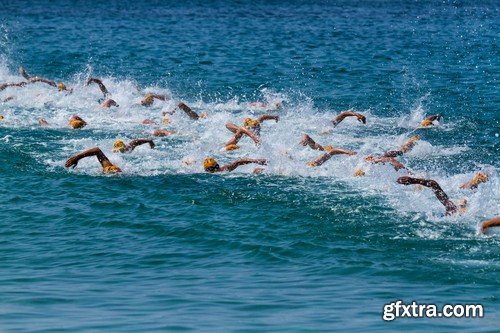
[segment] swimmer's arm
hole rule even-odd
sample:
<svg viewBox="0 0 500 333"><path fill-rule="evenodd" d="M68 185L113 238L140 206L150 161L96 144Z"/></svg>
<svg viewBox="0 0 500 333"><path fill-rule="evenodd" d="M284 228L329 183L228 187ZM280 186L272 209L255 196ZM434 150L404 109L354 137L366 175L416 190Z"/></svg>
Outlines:
<svg viewBox="0 0 500 333"><path fill-rule="evenodd" d="M165 95L155 94L151 94L152 97L159 100L163 101L167 101L165 100L170 99Z"/></svg>
<svg viewBox="0 0 500 333"><path fill-rule="evenodd" d="M30 80L30 76L28 75L23 67L20 67L19 70L20 75L22 76L28 81Z"/></svg>
<svg viewBox="0 0 500 333"><path fill-rule="evenodd" d="M87 86L91 84L92 83L97 83L101 91L104 95L105 98L108 94L109 96L109 92L103 83L102 80L96 78L92 78L92 77L88 79L86 83Z"/></svg>
<svg viewBox="0 0 500 333"><path fill-rule="evenodd" d="M263 115L261 116L257 119L259 123L261 123L266 120L275 120L277 123L279 120L279 116L269 115Z"/></svg>
<svg viewBox="0 0 500 333"><path fill-rule="evenodd" d="M57 85L54 81L39 77L32 77L34 78L30 78L29 81L31 83L42 82L54 87L57 87Z"/></svg>
<svg viewBox="0 0 500 333"><path fill-rule="evenodd" d="M361 123L366 124L366 117L363 115L359 113L351 111L345 111L340 114L333 120L332 121L333 125L335 126L337 125L347 117L351 117L352 116L356 117L358 121L363 122Z"/></svg>
<svg viewBox="0 0 500 333"><path fill-rule="evenodd" d="M22 87L26 85L26 82L21 82L17 83L5 83L0 85L0 91L1 91L9 87L14 87L14 86L18 87Z"/></svg>
<svg viewBox="0 0 500 333"><path fill-rule="evenodd" d="M104 167L107 165L111 165L111 163L101 150L100 148L96 147L89 149L79 154L73 156L68 159L65 164L65 167L69 168L70 167L75 168L80 160L87 157L96 156L101 165Z"/></svg>
<svg viewBox="0 0 500 333"><path fill-rule="evenodd" d="M301 145L305 146L309 146L311 149L316 150L324 151L324 147L321 145L315 142L309 135L305 134L304 134L301 141L300 142Z"/></svg>
<svg viewBox="0 0 500 333"><path fill-rule="evenodd" d="M130 151L134 150L137 146L148 143L150 147L152 150L155 146L154 142L152 140L148 139L134 139L136 140L132 140L128 145L128 150Z"/></svg>
<svg viewBox="0 0 500 333"><path fill-rule="evenodd" d="M480 230L481 233L483 233L488 229L492 227L499 227L500 225L500 217L497 217L490 220L485 220L487 221L482 222Z"/></svg>
<svg viewBox="0 0 500 333"><path fill-rule="evenodd" d="M348 150L334 148L316 159L308 163L308 165L313 166L319 166L323 164L331 158L332 156L340 154L344 154L352 156L357 154L356 152Z"/></svg>
<svg viewBox="0 0 500 333"><path fill-rule="evenodd" d="M328 153L332 155L343 154L345 154L351 156L358 154L356 152L344 149L335 148L331 150Z"/></svg>
<svg viewBox="0 0 500 333"><path fill-rule="evenodd" d="M198 120L199 119L199 115L195 112L189 107L184 103L183 102L179 102L178 107L179 108L183 110L190 118L194 120Z"/></svg>
<svg viewBox="0 0 500 333"><path fill-rule="evenodd" d="M238 167L243 165L255 163L256 164L262 165L266 165L267 164L267 160L263 159L256 159L242 158L237 160L230 164L221 167L220 170L223 171L232 171L236 169Z"/></svg>
<svg viewBox="0 0 500 333"><path fill-rule="evenodd" d="M426 118L425 120L427 120L433 122L434 120L438 120L438 122L441 118L441 115L439 114L435 115L432 115Z"/></svg>
<svg viewBox="0 0 500 333"><path fill-rule="evenodd" d="M397 183L405 185L409 185L414 184L421 185L432 189L434 192L438 200L444 205L446 209L447 215L455 213L457 209L456 205L453 203L435 180L415 178L407 176L397 178Z"/></svg>

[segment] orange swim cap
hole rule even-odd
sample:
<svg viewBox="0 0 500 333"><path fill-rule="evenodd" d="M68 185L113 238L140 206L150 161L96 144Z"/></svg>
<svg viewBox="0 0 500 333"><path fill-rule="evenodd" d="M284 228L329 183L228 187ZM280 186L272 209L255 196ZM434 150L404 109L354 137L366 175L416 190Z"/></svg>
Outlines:
<svg viewBox="0 0 500 333"><path fill-rule="evenodd" d="M113 150L111 150L115 153L121 153L125 152L126 148L126 147L125 143L121 140L116 140L113 145Z"/></svg>
<svg viewBox="0 0 500 333"><path fill-rule="evenodd" d="M64 83L60 82L57 86L57 87L59 91L63 91L67 89Z"/></svg>
<svg viewBox="0 0 500 333"><path fill-rule="evenodd" d="M365 176L365 172L361 169L356 169L354 173L354 176L357 177Z"/></svg>
<svg viewBox="0 0 500 333"><path fill-rule="evenodd" d="M421 122L421 126L426 127L433 125L433 122L431 120L427 119L425 119L425 120Z"/></svg>
<svg viewBox="0 0 500 333"><path fill-rule="evenodd" d="M206 158L203 163L203 164L205 171L211 172L215 171L216 168L217 170L218 165L217 161L213 158Z"/></svg>
<svg viewBox="0 0 500 333"><path fill-rule="evenodd" d="M70 121L70 126L74 129L79 129L85 127L86 125L85 121L76 119L74 119Z"/></svg>
<svg viewBox="0 0 500 333"><path fill-rule="evenodd" d="M239 149L238 145L234 144L228 144L230 145L226 145L225 149L227 150L225 151L230 151Z"/></svg>
<svg viewBox="0 0 500 333"><path fill-rule="evenodd" d="M114 165L108 165L103 167L103 173L115 173L122 172L122 171L118 166Z"/></svg>

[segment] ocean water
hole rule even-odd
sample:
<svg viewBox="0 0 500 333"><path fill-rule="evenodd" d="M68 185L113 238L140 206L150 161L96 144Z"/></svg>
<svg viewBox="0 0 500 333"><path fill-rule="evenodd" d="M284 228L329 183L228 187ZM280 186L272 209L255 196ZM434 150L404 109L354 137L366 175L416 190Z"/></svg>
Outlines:
<svg viewBox="0 0 500 333"><path fill-rule="evenodd" d="M74 89L72 94L61 93L46 84L1 90L0 99L15 98L0 105L0 200L0 332L181 331L239 332L424 331L498 332L500 309L500 233L477 234L479 222L500 215L499 144L500 5L498 1L80 1L0 1L0 83L21 81L16 69L23 65L29 74L62 81ZM462 216L447 217L431 191L397 185L394 180L407 173L385 165L367 165L363 157L397 148L416 132L421 138L412 151L400 159L416 176L434 178L453 199L468 198L469 210ZM383 305L398 300L426 303L479 303L485 306L485 318L381 320ZM167 128L177 131L172 137L154 138L156 149L141 146L130 154L112 154L113 140L149 137L155 127L140 124L145 117L161 122L161 112L171 110L179 99L209 117L194 123L178 111ZM247 139L241 140L241 149L229 153L222 150L231 133L225 129L225 122L241 123L244 118L268 113L280 115L280 122L268 121L262 127L262 145L256 147ZM249 165L228 174L204 174L200 161L212 155L225 164L239 157L267 158L270 162L261 175L254 175ZM305 132L319 142L358 151L354 157L336 156L319 168L309 168L306 163L320 154L297 144ZM82 160L75 170L64 169L67 157L96 145L125 172L115 176L103 175L95 158ZM88 76L101 77L120 108L102 109L98 101L103 96L96 86L84 86ZM366 126L349 118L333 129L328 121L347 108L366 114ZM136 105L147 91L169 94L174 99L145 108ZM490 181L473 190L458 189L480 169L490 173ZM423 116L440 113L444 119L434 128L418 129ZM83 130L69 130L68 119L76 113L89 123ZM267 110L250 104L255 101L284 104L280 110ZM365 169L366 177L352 177L356 167ZM45 128L37 124L42 116L51 124Z"/></svg>

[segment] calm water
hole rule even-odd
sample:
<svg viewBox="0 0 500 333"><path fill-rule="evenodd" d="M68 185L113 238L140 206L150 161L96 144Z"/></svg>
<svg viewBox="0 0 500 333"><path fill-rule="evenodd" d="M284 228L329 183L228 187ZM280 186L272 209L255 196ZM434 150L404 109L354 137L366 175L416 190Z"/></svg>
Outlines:
<svg viewBox="0 0 500 333"><path fill-rule="evenodd" d="M260 2L191 1L179 2L78 1L74 2L0 1L0 82L20 82L17 68L24 65L28 73L63 81L75 91L69 96L42 84L0 91L0 101L12 95L14 100L0 104L0 157L0 332L177 331L289 332L294 331L432 331L497 332L499 325L499 233L481 236L475 232L480 221L500 215L499 142L500 7L498 1L318 1ZM443 217L444 210L430 191L400 186L394 182L401 175L388 166L366 165L362 157L393 149L404 143L414 130L422 137L413 151L401 159L418 176L435 178L453 199L468 198L470 210L462 217ZM139 148L131 154L121 155L111 153L113 140L147 137L153 128L139 124L147 117L161 121L160 113L172 108L173 102L157 103L147 110L136 105L146 91L166 93L210 115L195 124L178 112L171 119L176 136L155 139L157 149ZM398 299L428 303L482 303L486 309L484 319L397 319L389 324L382 320L382 306ZM223 124L265 113L248 105L253 101L272 103L283 101L279 122L264 123L260 148L243 139L240 150L228 154L221 149L230 136ZM202 172L201 159L210 155L225 163L243 156L270 159L264 175L254 176L249 166L227 175L208 175ZM298 145L302 133L308 133L319 142L359 151L356 157L337 156L317 169L305 165L319 153ZM95 159L82 160L74 171L62 167L69 156L97 145L125 172L120 176L103 176ZM99 88L83 84L89 75L101 77L121 108L106 111L99 106ZM329 119L349 107L366 114L369 122L364 126L349 118L330 132ZM480 170L489 171L491 180L472 192L457 187ZM435 129L415 130L424 115L441 113L445 118ZM82 116L90 125L81 131L68 130L67 122L73 113ZM364 178L353 178L353 169L361 167L368 172ZM46 118L50 127L38 127L38 118ZM182 161L188 158L197 162L187 167Z"/></svg>

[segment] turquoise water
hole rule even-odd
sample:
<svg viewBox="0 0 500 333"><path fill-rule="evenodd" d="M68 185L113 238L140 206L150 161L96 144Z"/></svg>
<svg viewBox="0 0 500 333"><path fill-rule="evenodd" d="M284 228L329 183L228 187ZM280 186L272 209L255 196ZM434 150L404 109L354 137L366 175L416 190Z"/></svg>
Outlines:
<svg viewBox="0 0 500 333"><path fill-rule="evenodd" d="M431 331L498 332L500 254L498 232L483 236L476 233L482 220L500 215L499 157L499 4L494 1L435 1L242 2L206 1L170 2L67 2L3 1L0 10L0 83L21 81L16 68L24 65L28 73L62 81L74 89L73 95L62 94L43 84L0 91L0 101L11 95L15 99L0 104L0 157L0 332L170 331L305 332L356 331ZM468 198L470 208L464 216L443 217L444 210L430 191L400 186L394 181L406 172L396 172L389 166L367 165L363 157L399 147L415 132L423 139L401 160L418 176L435 178L452 199ZM140 146L131 154L112 154L113 140L147 137L154 127L140 125L145 117L161 121L160 112L172 109L174 102L157 103L148 109L136 105L149 90L172 95L175 101L182 99L197 112L208 111L209 117L194 123L178 112L171 117L174 136L155 139L155 150ZM398 319L389 323L382 321L382 306L398 299L423 303L482 303L486 314L482 319ZM230 136L224 125L268 112L280 115L279 123L267 122L262 127L263 144L258 147L243 139L240 150L227 154L222 148ZM253 175L249 165L229 174L203 174L200 161L210 154L224 164L242 156L270 159L263 175ZM320 142L358 151L355 157L337 156L317 169L305 165L319 153L297 145L303 132ZM125 172L117 176L102 175L96 159L83 159L75 170L65 170L64 163L69 156L96 145ZM89 75L102 78L120 108L103 110L98 101L102 96L97 87L83 85ZM366 126L348 118L332 131L328 120L349 107L368 116ZM479 170L490 172L490 181L471 191L458 189ZM444 119L435 129L416 129L424 115L441 113ZM249 105L252 101L283 102L283 109L269 112ZM90 124L81 131L70 130L66 122L76 113ZM364 168L366 177L352 177L355 168ZM49 127L38 127L38 118L48 119Z"/></svg>

